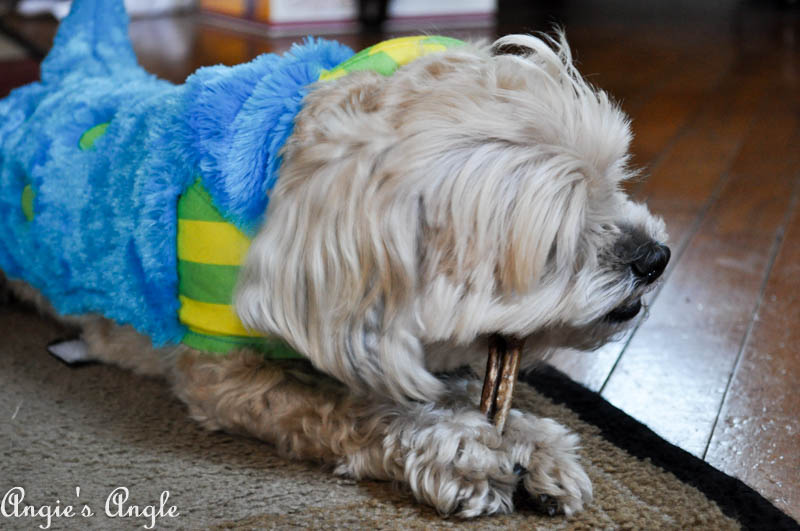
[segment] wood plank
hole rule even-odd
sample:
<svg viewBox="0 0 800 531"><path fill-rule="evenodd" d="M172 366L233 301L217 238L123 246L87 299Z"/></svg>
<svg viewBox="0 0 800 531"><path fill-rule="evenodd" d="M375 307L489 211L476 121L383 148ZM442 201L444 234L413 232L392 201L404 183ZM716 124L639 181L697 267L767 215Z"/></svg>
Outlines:
<svg viewBox="0 0 800 531"><path fill-rule="evenodd" d="M770 89L765 108L747 139L716 204L709 211L652 307L649 319L637 331L610 377L602 393L608 400L644 422L668 440L697 455L703 455L727 383L754 312L769 263L770 251L779 233L800 165L797 154L798 104L794 91ZM699 171L695 186L658 184L652 189L668 197L681 191L689 204L700 204L702 194L711 194L714 178ZM762 96L753 92L741 102L743 106L729 112L730 120L744 127L748 119L742 109ZM710 167L723 167L724 154L719 146L707 146ZM736 136L727 124L710 125L709 132L733 140ZM703 149L695 148L689 152L698 158Z"/></svg>
<svg viewBox="0 0 800 531"><path fill-rule="evenodd" d="M681 55L675 71L661 73L662 82L655 93L644 101L624 107L631 115L634 134L634 142L632 147L633 165L652 166L670 143L696 114L710 94L718 93L715 89L732 66L733 52L726 46L720 46L710 42L703 46L706 53L697 55L696 48L692 48Z"/></svg>
<svg viewBox="0 0 800 531"><path fill-rule="evenodd" d="M661 84L665 72L677 72L681 58L681 51L674 48L657 46L643 41L641 34L629 34L625 37L630 39L629 46L620 47L618 38L609 34L607 28L600 31L596 28L580 28L571 28L567 35L572 49L573 57L582 75L594 85L610 93L625 108ZM616 37L622 38L622 34Z"/></svg>
<svg viewBox="0 0 800 531"><path fill-rule="evenodd" d="M797 284L800 273L800 209L795 195L794 212L770 275L759 311L728 390L705 457L710 464L748 483L793 517L800 520L800 398L800 358L797 354L800 342L800 295Z"/></svg>

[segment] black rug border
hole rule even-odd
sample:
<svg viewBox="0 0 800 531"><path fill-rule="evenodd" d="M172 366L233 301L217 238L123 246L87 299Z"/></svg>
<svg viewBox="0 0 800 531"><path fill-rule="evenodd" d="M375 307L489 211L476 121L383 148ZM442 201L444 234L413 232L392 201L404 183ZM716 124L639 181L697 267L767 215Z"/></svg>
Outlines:
<svg viewBox="0 0 800 531"><path fill-rule="evenodd" d="M682 481L696 488L717 504L725 515L737 521L744 529L777 531L800 529L800 524L777 508L768 500L738 479L724 473L684 450L668 442L644 425L608 402L597 393L583 386L549 365L539 367L520 376L520 380L530 385L543 395L571 409L584 421L597 427L605 439L637 458L646 458L659 467L672 473Z"/></svg>

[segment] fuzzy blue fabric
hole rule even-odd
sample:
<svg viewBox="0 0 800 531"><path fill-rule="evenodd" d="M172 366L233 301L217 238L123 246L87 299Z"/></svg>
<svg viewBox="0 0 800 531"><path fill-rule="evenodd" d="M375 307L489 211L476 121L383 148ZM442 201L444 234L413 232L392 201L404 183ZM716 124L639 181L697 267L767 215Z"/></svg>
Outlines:
<svg viewBox="0 0 800 531"><path fill-rule="evenodd" d="M42 65L41 81L19 88L0 102L0 267L11 279L22 279L40 290L62 315L98 313L150 336L156 346L180 342L186 330L178 321L178 301L176 204L180 195L199 177L223 216L251 236L261 222L280 167L279 150L288 137L309 85L317 80L322 69L331 69L354 54L342 44L310 38L283 56L265 54L244 65L201 68L179 86L158 79L139 68L127 34L127 18L121 0L76 0L68 18L61 24L52 50ZM110 125L89 149L78 148L84 132L105 122ZM26 189L33 194L33 219L25 215L22 198Z"/></svg>

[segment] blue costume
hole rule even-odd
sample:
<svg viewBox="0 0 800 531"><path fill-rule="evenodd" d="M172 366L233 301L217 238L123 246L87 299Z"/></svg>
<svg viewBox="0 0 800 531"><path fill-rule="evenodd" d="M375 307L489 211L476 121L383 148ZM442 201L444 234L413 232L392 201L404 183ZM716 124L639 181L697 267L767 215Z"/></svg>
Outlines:
<svg viewBox="0 0 800 531"><path fill-rule="evenodd" d="M207 217L192 217L204 208L222 224L234 227L226 232L248 243L262 221L280 166L279 150L290 134L308 87L323 76L332 80L353 70L370 69L388 75L408 60L461 42L439 37L416 37L388 41L354 56L350 49L335 42L309 38L282 56L267 53L244 65L203 67L178 86L156 78L138 66L127 32L127 20L122 1L77 0L58 32L53 48L41 66L41 81L17 89L0 102L0 267L10 279L21 279L40 290L61 314L100 314L149 336L157 347L182 342L190 331L184 314L214 306L183 297L183 282L178 272L196 271L198 264L179 256L179 217L189 225L205 226Z"/></svg>
<svg viewBox="0 0 800 531"><path fill-rule="evenodd" d="M322 70L332 68L352 55L352 51L339 43L310 39L281 57L269 53L243 65L202 68L177 86L149 75L137 63L127 33L127 18L121 1L79 0L60 28L52 50L41 67L41 81L17 89L0 102L0 267L9 278L20 278L39 289L61 314L99 313L149 335L156 345L180 342L186 330L178 320L176 236L176 208L179 196L199 177L221 213L244 232L251 235L262 219L280 162L278 152L291 130L307 86L317 80ZM105 131L94 142L83 135L100 124Z"/></svg>

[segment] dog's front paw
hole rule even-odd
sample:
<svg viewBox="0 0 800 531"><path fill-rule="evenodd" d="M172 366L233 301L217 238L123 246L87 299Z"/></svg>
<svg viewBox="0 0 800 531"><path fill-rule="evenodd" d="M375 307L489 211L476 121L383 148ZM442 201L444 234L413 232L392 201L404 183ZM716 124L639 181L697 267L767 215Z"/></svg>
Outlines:
<svg viewBox="0 0 800 531"><path fill-rule="evenodd" d="M551 515L561 512L568 516L580 511L592 500L592 490L591 481L580 464L578 452L579 444L578 436L570 432L564 427L552 420L539 418L527 413L512 410L507 421L504 442L521 478L520 484L530 497L530 503L539 510Z"/></svg>
<svg viewBox="0 0 800 531"><path fill-rule="evenodd" d="M387 469L388 475L407 484L417 499L432 506L442 515L454 514L463 518L471 518L476 516L511 512L513 508L513 494L520 477L514 472L514 465L497 431L481 413L471 408L455 411L420 407L421 412L411 417L398 419L390 427L383 441L383 462Z"/></svg>
<svg viewBox="0 0 800 531"><path fill-rule="evenodd" d="M590 481L578 462L578 437L556 422L511 410L502 436L481 412L470 406L447 408L418 404L391 419L373 440L376 444L366 444L356 451L347 452L337 463L336 472L356 478L394 479L408 486L418 501L428 504L444 515L454 514L463 518L512 512L515 504L515 491L521 488L529 494L528 499L546 513L553 514L560 512L570 515L580 511L592 498Z"/></svg>

